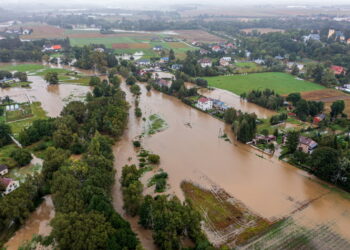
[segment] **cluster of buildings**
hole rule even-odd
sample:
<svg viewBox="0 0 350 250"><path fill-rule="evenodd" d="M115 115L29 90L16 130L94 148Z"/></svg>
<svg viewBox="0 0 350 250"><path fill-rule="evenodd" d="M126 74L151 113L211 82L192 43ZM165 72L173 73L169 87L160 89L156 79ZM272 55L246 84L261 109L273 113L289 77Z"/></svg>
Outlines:
<svg viewBox="0 0 350 250"><path fill-rule="evenodd" d="M5 28L3 32L4 33L10 35L30 35L33 31L33 29L29 29L20 27L21 28Z"/></svg>
<svg viewBox="0 0 350 250"><path fill-rule="evenodd" d="M0 164L0 192L2 192L2 195L6 195L10 193L19 187L19 181L16 181L10 178L3 177L8 173L8 167L5 165Z"/></svg>
<svg viewBox="0 0 350 250"><path fill-rule="evenodd" d="M201 58L198 62L202 68L211 67L212 67L213 63L212 64L212 59L208 58ZM229 66L232 60L232 58L227 56L228 57L221 57L219 61L219 65L224 67Z"/></svg>

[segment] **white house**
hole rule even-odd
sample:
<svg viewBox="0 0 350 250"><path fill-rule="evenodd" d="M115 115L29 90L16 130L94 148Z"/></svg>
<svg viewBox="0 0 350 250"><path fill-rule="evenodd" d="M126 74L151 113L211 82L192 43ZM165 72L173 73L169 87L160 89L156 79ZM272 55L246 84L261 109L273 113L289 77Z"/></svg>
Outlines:
<svg viewBox="0 0 350 250"><path fill-rule="evenodd" d="M202 68L209 67L213 66L212 65L212 63L210 59L204 58L202 59L200 59L199 62Z"/></svg>
<svg viewBox="0 0 350 250"><path fill-rule="evenodd" d="M223 57L219 60L228 61L226 62L231 62L232 58L230 57Z"/></svg>
<svg viewBox="0 0 350 250"><path fill-rule="evenodd" d="M10 193L19 187L19 182L17 181L15 181L9 178L0 178L0 185L2 185L3 186L5 190L3 191L3 195L6 195Z"/></svg>
<svg viewBox="0 0 350 250"><path fill-rule="evenodd" d="M8 173L8 167L5 165L0 165L0 175L2 175L2 176Z"/></svg>
<svg viewBox="0 0 350 250"><path fill-rule="evenodd" d="M197 101L196 106L196 107L200 109L205 111L208 110L212 109L213 107L213 101L211 99L204 97L202 97Z"/></svg>

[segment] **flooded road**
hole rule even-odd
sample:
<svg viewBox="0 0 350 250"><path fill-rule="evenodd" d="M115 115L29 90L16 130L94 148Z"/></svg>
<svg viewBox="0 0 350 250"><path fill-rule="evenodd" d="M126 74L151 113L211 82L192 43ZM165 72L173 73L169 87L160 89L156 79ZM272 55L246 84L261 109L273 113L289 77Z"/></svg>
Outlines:
<svg viewBox="0 0 350 250"><path fill-rule="evenodd" d="M344 238L350 239L350 200L343 198L341 194L326 188L314 177L305 172L274 158L262 158L261 154L250 147L235 141L231 129L222 122L204 113L191 108L175 98L156 91L146 94L145 86L141 84L142 94L140 100L140 105L144 118L156 113L168 122L169 128L164 131L143 139L143 147L161 156L161 166L169 175L170 192L183 199L183 194L180 188L180 183L184 180L188 180L206 187L213 185L221 187L234 197L242 202L254 212L271 221L288 216L293 216L301 223L307 221L309 225L324 223L331 225L331 229L341 234ZM125 164L136 163L136 155L131 141L142 132L142 121L135 120L133 110L130 110L129 127L121 141L114 148L116 157L115 166L117 170L117 184L114 190L115 205L118 212L122 212L122 199L118 184L122 168ZM219 139L221 130L228 134L232 143ZM130 93L123 83L122 87L127 93L128 102L133 103ZM185 123L190 123L192 127L186 126Z"/></svg>
<svg viewBox="0 0 350 250"><path fill-rule="evenodd" d="M55 213L53 204L51 196L46 196L43 201L39 206L29 217L24 224L15 234L4 246L9 250L17 250L25 241L29 241L32 239L33 235L38 234L46 236L49 235L52 229L49 224L50 220L54 217Z"/></svg>

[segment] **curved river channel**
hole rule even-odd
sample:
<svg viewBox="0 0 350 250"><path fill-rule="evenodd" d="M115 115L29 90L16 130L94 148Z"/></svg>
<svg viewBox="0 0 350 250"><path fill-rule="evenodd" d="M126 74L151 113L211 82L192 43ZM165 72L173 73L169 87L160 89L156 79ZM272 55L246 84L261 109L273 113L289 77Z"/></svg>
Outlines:
<svg viewBox="0 0 350 250"><path fill-rule="evenodd" d="M325 224L344 239L350 240L350 200L343 193L334 188L329 188L316 178L303 171L273 157L262 158L261 154L250 147L235 141L230 128L221 121L188 106L175 98L153 90L147 94L144 84L140 84L142 91L140 98L140 105L144 117L154 114L159 114L170 126L164 131L143 138L143 147L161 156L161 166L169 175L170 188L168 193L177 195L180 199L184 198L179 184L184 180L188 180L206 187L214 185L221 188L244 204L252 211L267 219L272 220L292 216L296 222L308 227ZM123 205L119 181L122 167L126 164L137 163L136 153L132 144L133 139L143 133L144 121L135 118L133 105L131 105L128 127L120 141L114 146L116 175L116 181L113 191L113 202L115 209L129 221L146 249L154 249L151 232L144 230L138 226L137 219L127 217L122 209ZM0 96L12 96L26 93L29 97L41 102L43 107L50 116L58 116L65 103L64 99L74 94L76 96L84 95L90 88L65 84L54 86L48 86L40 77L29 77L32 82L32 89L12 89L0 90ZM216 90L206 95L212 95L216 98L220 98L237 109L255 111L259 117L266 117L273 113L254 105L248 105L244 102L239 101L239 97L223 90ZM31 234L40 233L40 223L31 223L30 217L27 222L6 245L11 249L16 249L21 241L31 239ZM53 207L44 202L34 213L50 215L41 219L40 214L35 220L47 222L52 216ZM134 100L124 82L121 88L126 92L129 103L133 104ZM224 132L229 136L232 143L219 138L219 134ZM191 123L191 127L185 125Z"/></svg>

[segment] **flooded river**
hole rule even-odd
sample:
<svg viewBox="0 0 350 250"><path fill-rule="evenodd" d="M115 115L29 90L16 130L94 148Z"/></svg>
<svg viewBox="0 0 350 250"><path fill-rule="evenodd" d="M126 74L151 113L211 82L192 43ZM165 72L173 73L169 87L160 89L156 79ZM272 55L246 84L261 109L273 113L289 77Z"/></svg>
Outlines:
<svg viewBox="0 0 350 250"><path fill-rule="evenodd" d="M180 188L180 183L184 180L189 180L207 187L214 185L222 188L231 195L243 203L254 212L268 219L272 220L292 215L299 223L309 226L320 224L328 224L331 229L340 234L343 238L350 239L350 201L339 192L333 189L328 189L314 177L305 172L274 158L262 158L260 153L247 146L235 141L231 129L222 122L204 113L187 106L177 99L153 90L149 93L145 90L145 86L141 84L142 94L140 98L140 106L145 117L154 114L158 114L170 125L165 131L143 138L143 147L161 156L161 166L169 175L170 192L183 199L183 194ZM90 89L87 87L65 84L54 86L48 86L40 77L30 76L29 80L33 81L31 89L13 88L0 90L0 97L7 95L18 98L29 98L33 101L39 101L50 116L58 116L65 103L75 96L83 96ZM113 204L117 211L125 216L122 207L122 199L119 181L122 167L126 164L137 163L137 156L131 141L142 133L144 122L135 118L133 106L130 111L128 128L121 139L114 147L114 152L116 157L115 166L117 170L116 181L113 191ZM47 232L42 227L52 217L53 209L47 200L31 216L36 216L34 220L29 219L25 226L8 242L9 249L15 249L21 240L30 239L33 233ZM219 90L215 90L205 94L222 100L238 109L248 112L254 112L260 117L268 117L272 112L241 101L231 93ZM155 249L150 231L144 230L138 226L137 219L125 217L131 222L133 230L137 232L142 243L146 249ZM122 83L122 88L126 91L128 102L134 103L128 88ZM230 137L231 142L227 142L218 136L224 132ZM185 126L189 122L191 126Z"/></svg>
<svg viewBox="0 0 350 250"><path fill-rule="evenodd" d="M22 245L24 241L30 241L34 234L38 234L46 236L50 234L52 228L49 224L50 220L54 217L55 213L53 204L51 196L45 196L44 200L40 206L31 214L24 224L15 234L4 246L9 250L16 250Z"/></svg>
<svg viewBox="0 0 350 250"><path fill-rule="evenodd" d="M145 86L141 84L142 92L140 100L140 106L145 117L155 113L165 119L169 126L166 130L143 139L143 147L161 156L161 167L169 174L170 192L183 199L183 194L180 188L180 183L184 180L189 180L207 187L214 185L222 188L234 197L242 202L250 209L256 213L272 221L287 216L292 216L301 223L309 225L324 224L331 225L331 229L335 231L345 238L350 240L350 201L342 197L341 194L326 188L314 177L305 172L274 158L261 158L261 154L248 146L235 141L229 127L222 122L204 113L191 108L175 98L156 91L146 92ZM117 170L117 178L119 179L122 167L126 164L137 163L136 155L131 141L142 132L143 120L135 120L133 110L131 110L128 129L122 139L114 148L116 157L115 166ZM122 213L122 199L118 180L114 190L114 204L117 210ZM227 133L231 139L232 143L219 139L220 131ZM129 102L133 103L133 99L127 88L123 85ZM147 242L148 235L143 232L139 232L140 237L143 242ZM184 125L190 123L191 127Z"/></svg>

